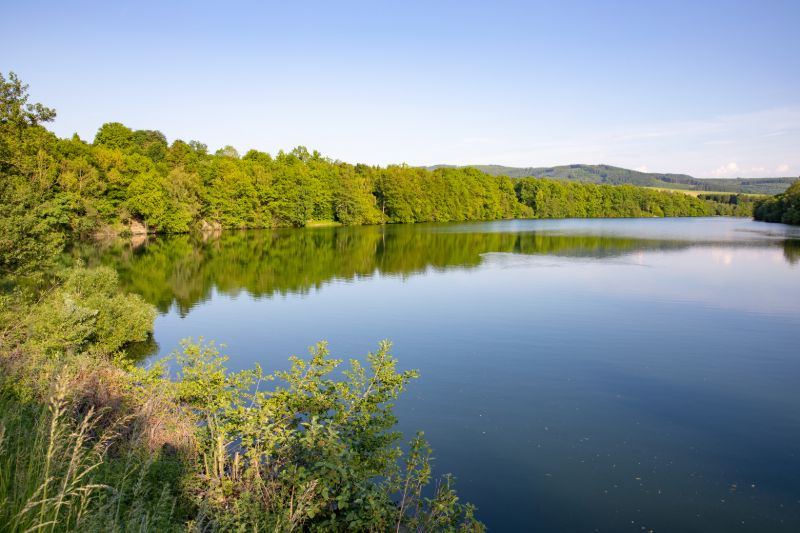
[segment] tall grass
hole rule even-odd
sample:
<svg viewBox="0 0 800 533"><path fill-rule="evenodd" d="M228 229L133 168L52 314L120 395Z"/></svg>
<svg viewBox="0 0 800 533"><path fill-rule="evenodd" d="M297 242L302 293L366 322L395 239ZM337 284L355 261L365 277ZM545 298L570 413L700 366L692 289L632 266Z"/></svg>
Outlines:
<svg viewBox="0 0 800 533"><path fill-rule="evenodd" d="M118 435L115 427L101 427L99 414L92 408L76 419L67 399L67 380L58 378L46 404L21 402L0 382L0 529L7 532L114 531L164 531L174 529L175 498L168 483L155 492L153 475L154 459L141 458L132 450L117 453L122 455L108 462L110 445Z"/></svg>

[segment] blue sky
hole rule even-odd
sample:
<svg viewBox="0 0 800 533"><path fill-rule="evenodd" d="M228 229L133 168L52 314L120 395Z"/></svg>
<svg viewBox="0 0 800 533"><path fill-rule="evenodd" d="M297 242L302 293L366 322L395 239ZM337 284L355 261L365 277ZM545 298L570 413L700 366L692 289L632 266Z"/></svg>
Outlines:
<svg viewBox="0 0 800 533"><path fill-rule="evenodd" d="M0 26L0 72L16 71L30 86L33 98L57 109L58 117L52 128L62 137L77 132L89 141L103 122L120 121L134 128L159 129L169 138L197 139L215 149L229 143L243 152L250 148L272 152L302 144L335 159L376 164L494 163L521 166L596 163L709 177L799 175L800 163L800 1L716 2L705 1L391 2L365 2L51 2L23 1L4 6Z"/></svg>

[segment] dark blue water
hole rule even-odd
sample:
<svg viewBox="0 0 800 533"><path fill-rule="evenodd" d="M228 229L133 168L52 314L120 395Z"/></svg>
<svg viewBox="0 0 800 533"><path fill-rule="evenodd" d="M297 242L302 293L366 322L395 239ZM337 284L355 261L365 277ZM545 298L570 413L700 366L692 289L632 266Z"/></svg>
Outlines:
<svg viewBox="0 0 800 533"><path fill-rule="evenodd" d="M267 369L285 366L286 358L325 338L336 358L359 357L389 338L402 367L422 373L396 408L404 432L423 429L435 450L437 472L454 472L461 498L477 504L480 516L492 531L800 531L800 231L787 226L719 218L689 219L531 221L253 232L201 239L161 239L138 248L105 250L102 260L114 262L129 285L162 308L154 333L161 353L171 352L182 338L204 336L226 344L232 368L246 368L258 361Z"/></svg>

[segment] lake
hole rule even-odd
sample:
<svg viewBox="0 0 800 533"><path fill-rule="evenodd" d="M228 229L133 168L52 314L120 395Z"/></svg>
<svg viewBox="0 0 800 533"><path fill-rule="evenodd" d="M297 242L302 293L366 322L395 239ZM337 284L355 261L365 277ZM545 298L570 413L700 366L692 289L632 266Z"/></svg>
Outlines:
<svg viewBox="0 0 800 533"><path fill-rule="evenodd" d="M492 531L800 531L800 228L728 218L541 220L228 232L217 235L159 237L138 245L119 243L79 250L88 264L113 264L127 289L139 293L159 308L153 344L142 348L143 358L171 353L182 338L203 336L225 344L233 370L259 363L267 370L287 367L286 359L324 338L337 358L361 357L389 338L402 368L421 371L397 406L401 429L408 435L421 428L435 450L435 471L455 474L460 497L479 506L478 515Z"/></svg>

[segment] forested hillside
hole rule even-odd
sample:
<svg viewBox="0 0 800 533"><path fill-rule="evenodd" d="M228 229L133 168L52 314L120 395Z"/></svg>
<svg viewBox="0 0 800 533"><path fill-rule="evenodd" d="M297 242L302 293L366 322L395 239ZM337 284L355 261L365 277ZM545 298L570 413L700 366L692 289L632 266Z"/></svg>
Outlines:
<svg viewBox="0 0 800 533"><path fill-rule="evenodd" d="M242 156L229 146L211 154L201 142L176 140L170 144L161 132L154 130L133 130L119 123L102 124L91 143L76 137L60 139L36 121L19 128L14 120L4 121L0 152L0 171L4 179L3 207L29 219L26 225L7 228L8 233L41 229L39 240L51 238L52 230L69 234L122 233L130 230L179 233L198 228L240 228L299 227L318 222L349 225L433 221L491 220L509 218L683 216L734 214L728 207L679 194L631 187L624 188L548 181L515 180L502 176L493 176L473 168L442 168L431 171L403 165L379 167L335 161L302 147L272 155L252 149ZM10 92L24 90L18 82L6 84ZM20 240L8 238L2 248Z"/></svg>
<svg viewBox="0 0 800 533"><path fill-rule="evenodd" d="M671 193L627 185L617 186L564 182L534 178L524 178L515 182L515 189L521 202L532 210L538 218L600 218L625 217L702 216L712 214L718 214L717 209L727 209L721 203L709 202L681 193Z"/></svg>
<svg viewBox="0 0 800 533"><path fill-rule="evenodd" d="M498 165L469 165L471 167L492 175L516 178L528 177L549 178L559 180L589 183L618 185L625 184L646 187L655 187L703 191L725 192L773 195L784 191L795 178L785 177L764 178L700 179L684 174L654 173L638 171L606 165L573 164L553 167L510 167ZM430 168L459 168L445 165L438 165Z"/></svg>

